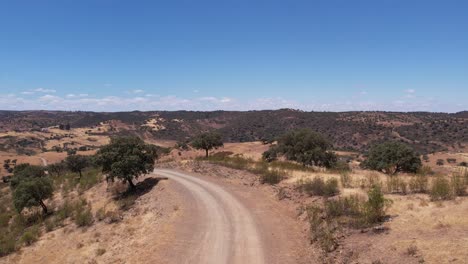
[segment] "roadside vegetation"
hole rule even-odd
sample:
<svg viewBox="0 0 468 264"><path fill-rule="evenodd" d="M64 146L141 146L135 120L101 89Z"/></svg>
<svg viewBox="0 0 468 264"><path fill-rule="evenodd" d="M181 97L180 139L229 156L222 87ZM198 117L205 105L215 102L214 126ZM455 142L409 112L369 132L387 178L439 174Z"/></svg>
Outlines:
<svg viewBox="0 0 468 264"><path fill-rule="evenodd" d="M122 210L127 210L131 207L138 196L132 195L136 187L132 180L153 170L155 160L158 156L157 150L153 145L145 144L141 139L134 137L112 138L110 145L105 146L94 156L83 156L71 154L62 162L51 164L46 167L27 164L15 164L12 177L7 182L0 185L0 256L5 256L23 247L35 243L44 232L49 232L73 223L78 228L85 228L92 225L97 221L108 219L109 223L120 221L122 215L115 211L106 211L101 208L93 215L92 206L81 194L104 180L103 174L110 181L118 179L128 184L128 189L117 202ZM57 199L53 198L56 195L63 198Z"/></svg>

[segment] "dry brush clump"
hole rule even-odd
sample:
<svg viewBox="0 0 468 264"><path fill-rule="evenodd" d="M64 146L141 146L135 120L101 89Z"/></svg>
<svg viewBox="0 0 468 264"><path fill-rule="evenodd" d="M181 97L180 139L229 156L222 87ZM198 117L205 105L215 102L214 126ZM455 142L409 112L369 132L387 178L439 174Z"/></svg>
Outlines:
<svg viewBox="0 0 468 264"><path fill-rule="evenodd" d="M310 236L311 242L317 242L325 252L332 252L338 247L340 234L338 233L345 228L362 228L369 227L382 222L384 219L387 208L391 205L391 201L385 198L380 186L374 186L369 191L366 198L358 195L354 195L342 197L338 197L333 199L325 199L321 205L315 205L309 206L306 210L310 228Z"/></svg>
<svg viewBox="0 0 468 264"><path fill-rule="evenodd" d="M275 166L270 166L271 165L264 161L255 161L249 158L245 158L239 155L231 157L227 155L216 155L203 158L197 158L197 160L206 161L215 164L224 166L229 168L248 171L259 176L260 182L263 184L277 184L287 177L287 173L283 169L279 168L275 168Z"/></svg>
<svg viewBox="0 0 468 264"><path fill-rule="evenodd" d="M385 198L380 186L374 186L369 191L366 198L358 195L354 195L329 199L325 199L322 205L312 205L306 208L307 218L309 222L311 242L317 242L324 252L331 252L338 248L340 233L345 228L366 228L381 223L384 219L388 208L392 202Z"/></svg>
<svg viewBox="0 0 468 264"><path fill-rule="evenodd" d="M340 193L338 184L338 180L334 178L329 178L331 179L324 180L320 177L316 177L311 180L309 179L300 179L296 184L296 188L302 192L306 193L310 196L322 196L329 197L334 196Z"/></svg>

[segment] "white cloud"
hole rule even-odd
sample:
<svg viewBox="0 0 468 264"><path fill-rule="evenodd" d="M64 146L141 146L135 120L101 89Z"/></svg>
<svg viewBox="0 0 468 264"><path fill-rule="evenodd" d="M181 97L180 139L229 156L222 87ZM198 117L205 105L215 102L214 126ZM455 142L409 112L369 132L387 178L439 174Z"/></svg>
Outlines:
<svg viewBox="0 0 468 264"><path fill-rule="evenodd" d="M47 93L54 93L57 91L53 89L37 88L33 90L34 92Z"/></svg>
<svg viewBox="0 0 468 264"><path fill-rule="evenodd" d="M134 94L139 94L144 93L144 90L140 89L137 89L129 91L129 93Z"/></svg>
<svg viewBox="0 0 468 264"><path fill-rule="evenodd" d="M287 99L280 97L267 97L244 100L228 97L213 97L215 96L203 97L185 98L174 96L163 96L147 94L131 96L113 96L95 97L84 94L70 94L63 96L58 96L50 94L34 97L29 96L25 98L12 94L0 95L0 109L11 110L73 110L96 111L125 111L140 110L144 111L151 110L197 110L201 111L220 110L258 110L288 108L305 110L306 111L357 111L361 110L374 111L382 110L389 111L448 111L453 112L465 110L464 105L450 104L442 104L433 99L418 97L410 100L402 98L387 102L367 100L362 100L358 98L349 99L342 101L312 101L301 102Z"/></svg>

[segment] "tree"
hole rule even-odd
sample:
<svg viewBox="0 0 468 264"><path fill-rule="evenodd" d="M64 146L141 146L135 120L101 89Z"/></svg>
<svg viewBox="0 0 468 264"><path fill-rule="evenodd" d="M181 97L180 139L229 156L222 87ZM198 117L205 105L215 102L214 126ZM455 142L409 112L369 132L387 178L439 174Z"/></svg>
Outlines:
<svg viewBox="0 0 468 264"><path fill-rule="evenodd" d="M53 173L57 175L58 178L63 172L66 168L66 164L63 162L59 162L57 163L50 164L47 166L47 170L51 173Z"/></svg>
<svg viewBox="0 0 468 264"><path fill-rule="evenodd" d="M222 138L220 134L215 132L208 132L199 135L195 137L192 141L191 145L196 149L202 149L206 151L206 157L210 156L209 155L209 151L213 149L216 149L223 146Z"/></svg>
<svg viewBox="0 0 468 264"><path fill-rule="evenodd" d="M10 186L14 189L20 184L20 182L33 178L41 178L46 176L44 167L35 165L31 165L27 163L23 163L25 164L18 164L15 168L13 172L13 177L12 177L10 182Z"/></svg>
<svg viewBox="0 0 468 264"><path fill-rule="evenodd" d="M334 166L337 160L336 156L330 149L333 145L320 134L308 129L300 129L302 130L292 131L284 135L278 139L278 144L272 147L262 155L268 161L275 160L278 155L283 155L288 160L299 162L305 166L309 165L322 166L329 168Z"/></svg>
<svg viewBox="0 0 468 264"><path fill-rule="evenodd" d="M138 137L130 137L116 137L112 138L110 144L102 147L96 154L96 162L102 166L102 172L108 174L108 178L113 180L116 177L128 183L131 189L135 189L135 186L132 180L139 177L140 175L149 173L153 171L155 161L158 157L156 145L146 144L143 140Z"/></svg>
<svg viewBox="0 0 468 264"><path fill-rule="evenodd" d="M47 177L43 177L39 178L29 178L20 182L14 190L13 193L13 199L14 205L17 211L20 212L26 207L41 206L43 210L44 214L47 214L48 210L44 202L45 199L52 197L53 193L53 185L51 180Z"/></svg>
<svg viewBox="0 0 468 264"><path fill-rule="evenodd" d="M87 157L82 155L69 155L65 160L65 162L69 170L76 173L79 173L80 180L82 176L82 170L88 166L89 165L89 161Z"/></svg>
<svg viewBox="0 0 468 264"><path fill-rule="evenodd" d="M421 158L415 153L413 149L405 144L398 142L389 141L384 143L372 146L369 152L366 160L362 163L362 167L383 172L391 175L395 174L399 172L407 172L414 173L418 171L422 166Z"/></svg>

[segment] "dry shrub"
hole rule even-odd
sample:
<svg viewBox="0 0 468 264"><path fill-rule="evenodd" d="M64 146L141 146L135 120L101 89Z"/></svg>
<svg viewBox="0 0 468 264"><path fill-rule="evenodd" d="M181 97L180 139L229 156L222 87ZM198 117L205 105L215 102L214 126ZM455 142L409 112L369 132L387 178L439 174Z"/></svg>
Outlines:
<svg viewBox="0 0 468 264"><path fill-rule="evenodd" d="M338 186L338 180L334 178L331 178L325 181L320 177L316 177L311 180L309 179L303 179L299 180L297 184L297 188L303 192L311 196L324 196L329 197L337 195L340 192Z"/></svg>
<svg viewBox="0 0 468 264"><path fill-rule="evenodd" d="M430 194L431 200L433 201L448 200L453 199L452 190L450 183L447 179L441 176L437 176L432 182L432 186Z"/></svg>
<svg viewBox="0 0 468 264"><path fill-rule="evenodd" d="M388 175L386 185L387 183L387 192L390 193L394 193L407 194L408 190L408 186L406 182L401 177L394 175L396 176L389 176Z"/></svg>
<svg viewBox="0 0 468 264"><path fill-rule="evenodd" d="M427 176L425 175L427 174L419 174L421 175L417 175L411 178L409 182L409 190L410 188L411 192L418 193L427 193L428 189L428 185L429 181Z"/></svg>

